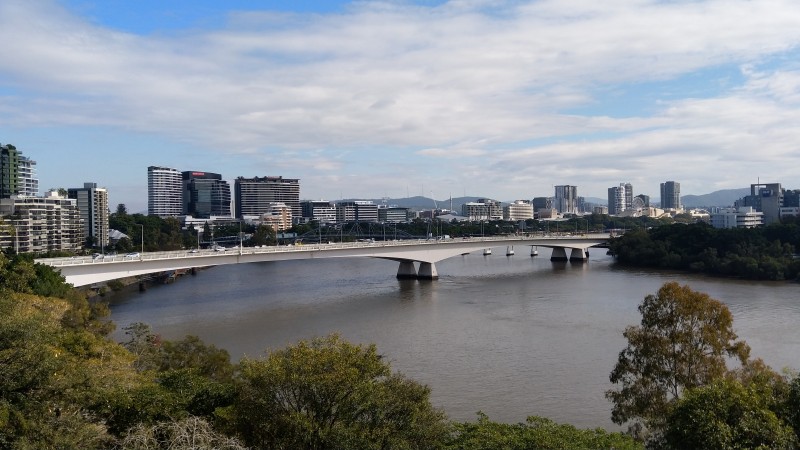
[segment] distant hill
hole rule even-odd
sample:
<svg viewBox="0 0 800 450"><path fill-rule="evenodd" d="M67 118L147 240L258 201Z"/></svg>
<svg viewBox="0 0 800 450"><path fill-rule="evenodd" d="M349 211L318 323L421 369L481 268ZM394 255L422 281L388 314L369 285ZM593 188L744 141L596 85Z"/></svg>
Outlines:
<svg viewBox="0 0 800 450"><path fill-rule="evenodd" d="M721 207L732 206L736 200L750 194L750 188L740 188L734 189L719 190L708 194L700 195L687 195L681 197L681 201L684 207L711 207L716 206Z"/></svg>
<svg viewBox="0 0 800 450"><path fill-rule="evenodd" d="M681 197L682 204L686 207L692 207L731 206L737 200L750 193L749 187L748 188L734 189L721 190L702 195L687 195ZM413 196L404 198L390 198L386 200L387 205L411 208L415 210L428 210L433 209L435 204L439 209L450 209L451 205L450 199L434 199L423 196ZM457 212L461 212L461 207L464 203L473 202L485 197L471 196L467 197L453 197L452 202L452 209ZM584 201L603 205L607 204L607 199L592 197L586 197ZM380 205L384 202L383 198L366 199L362 198L344 199L343 201L368 200ZM651 199L651 204L657 204L659 199ZM512 201L501 200L505 206Z"/></svg>

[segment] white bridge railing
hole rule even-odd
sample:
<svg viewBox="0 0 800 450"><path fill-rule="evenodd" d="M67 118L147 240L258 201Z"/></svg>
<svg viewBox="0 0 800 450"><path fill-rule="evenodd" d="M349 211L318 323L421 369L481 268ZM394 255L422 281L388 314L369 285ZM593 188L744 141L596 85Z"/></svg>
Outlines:
<svg viewBox="0 0 800 450"><path fill-rule="evenodd" d="M153 252L134 252L120 255L114 254L37 259L36 262L58 267L92 264L104 264L137 261L164 260L190 257L259 254L290 252L303 252L361 248L378 248L429 245L451 245L462 242L497 244L501 242L511 245L516 241L545 240L596 240L610 237L608 233L592 234L548 233L532 233L523 235L497 236L487 237L443 238L379 241L367 240L352 242L301 244L274 246L248 247L232 247L221 250L208 249L198 250L184 250Z"/></svg>

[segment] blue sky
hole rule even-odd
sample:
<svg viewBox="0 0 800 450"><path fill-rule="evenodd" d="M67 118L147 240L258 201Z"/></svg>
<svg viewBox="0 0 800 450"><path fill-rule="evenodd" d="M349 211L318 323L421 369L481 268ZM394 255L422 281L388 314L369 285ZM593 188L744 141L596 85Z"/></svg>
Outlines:
<svg viewBox="0 0 800 450"><path fill-rule="evenodd" d="M4 0L0 5L0 27L9 38L0 48L0 144L12 143L37 162L41 188L80 186L89 180L109 189L111 204L124 203L133 211L146 210L146 170L149 164L221 173L225 179L271 175L300 178L302 198L380 197L481 195L506 201L553 194L553 185L577 184L579 195L604 198L608 187L630 181L638 192L657 197L659 182L679 180L684 194L701 194L720 189L745 187L758 180L800 189L796 162L800 156L800 26L800 3L793 0L709 0L705 1L609 0L498 0L317 2L305 1Z"/></svg>

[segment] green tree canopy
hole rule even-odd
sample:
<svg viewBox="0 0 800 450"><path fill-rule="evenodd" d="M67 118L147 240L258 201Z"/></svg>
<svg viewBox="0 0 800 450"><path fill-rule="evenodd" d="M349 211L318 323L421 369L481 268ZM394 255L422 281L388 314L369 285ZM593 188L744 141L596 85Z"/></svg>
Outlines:
<svg viewBox="0 0 800 450"><path fill-rule="evenodd" d="M654 431L662 429L671 404L677 399L683 390L705 385L727 373L726 357L737 358L744 364L749 356L749 347L742 341L738 341L733 329L733 317L727 307L719 301L674 282L667 282L659 289L656 295L647 295L638 309L642 316L641 325L626 328L623 334L628 342L627 347L620 352L617 363L610 375L610 382L621 386L617 389L607 391L606 396L613 402L612 419L617 425L634 421L634 426L643 425Z"/></svg>
<svg viewBox="0 0 800 450"><path fill-rule="evenodd" d="M345 342L336 335L302 342L282 350L275 351L263 360L245 358L240 364L241 378L238 401L234 413L237 428L245 443L256 448L361 449L397 448L412 449L435 448L443 441L446 431L444 414L431 407L428 388L391 372L389 365L378 355L374 345L364 347Z"/></svg>
<svg viewBox="0 0 800 450"><path fill-rule="evenodd" d="M643 446L630 437L617 432L609 432L603 429L583 430L567 424L558 424L548 419L534 416L529 417L525 423L511 424L492 422L485 414L479 413L479 419L475 422L455 423L453 432L445 448L455 450L474 450L495 449L514 450L541 449L578 450L601 449L613 449L622 450L643 448Z"/></svg>
<svg viewBox="0 0 800 450"><path fill-rule="evenodd" d="M735 379L722 378L709 385L692 388L685 392L668 416L664 438L669 448L688 450L718 449L723 450L746 449L781 449L796 448L797 442L792 428L781 420L770 408L771 399L765 396L765 392L754 385L743 385Z"/></svg>

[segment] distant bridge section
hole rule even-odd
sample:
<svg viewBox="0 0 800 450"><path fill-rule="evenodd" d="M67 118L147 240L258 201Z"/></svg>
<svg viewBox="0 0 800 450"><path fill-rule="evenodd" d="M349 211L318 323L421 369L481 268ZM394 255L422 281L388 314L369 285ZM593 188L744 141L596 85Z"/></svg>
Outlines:
<svg viewBox="0 0 800 450"><path fill-rule="evenodd" d="M438 279L435 263L458 255L499 247L544 247L553 249L551 261L586 261L588 248L605 243L609 240L610 234L510 236L482 238L469 238L338 243L282 246L248 247L236 247L223 250L188 250L161 252L132 253L125 255L116 255L37 259L35 262L49 265L59 270L67 282L77 287L90 285L115 279L199 267L269 261L298 260L329 258L367 257L398 261L400 265L397 274L398 278Z"/></svg>

